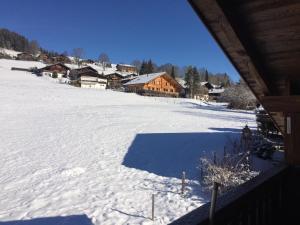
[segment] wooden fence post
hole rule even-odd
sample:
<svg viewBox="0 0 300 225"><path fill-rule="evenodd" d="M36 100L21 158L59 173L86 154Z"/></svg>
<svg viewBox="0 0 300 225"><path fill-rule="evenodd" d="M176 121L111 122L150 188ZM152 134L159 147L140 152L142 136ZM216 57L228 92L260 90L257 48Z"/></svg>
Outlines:
<svg viewBox="0 0 300 225"><path fill-rule="evenodd" d="M213 183L213 188L212 192L211 201L209 213L209 217L210 225L214 225L214 216L215 212L216 204L217 197L219 184L216 182Z"/></svg>
<svg viewBox="0 0 300 225"><path fill-rule="evenodd" d="M152 219L154 222L154 204L155 206L154 202L155 198L154 200L154 194L152 194Z"/></svg>
<svg viewBox="0 0 300 225"><path fill-rule="evenodd" d="M186 175L184 171L182 173L182 184L181 193L183 196L185 189L185 183Z"/></svg>

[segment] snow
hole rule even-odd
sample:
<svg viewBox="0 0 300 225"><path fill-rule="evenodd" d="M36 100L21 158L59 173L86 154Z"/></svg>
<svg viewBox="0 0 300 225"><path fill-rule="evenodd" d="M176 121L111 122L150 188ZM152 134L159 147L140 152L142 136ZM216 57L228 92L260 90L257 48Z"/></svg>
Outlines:
<svg viewBox="0 0 300 225"><path fill-rule="evenodd" d="M255 115L248 111L231 111L225 108L223 104L200 102L196 100L165 98L145 97L134 94L106 90L82 89L59 83L48 77L37 77L31 73L19 71L11 71L9 67L42 67L43 63L8 60L0 60L0 120L1 128L0 141L1 145L0 152L0 221L21 221L44 221L44 224L53 225L60 221L70 220L58 224L77 224L74 220L82 221L82 224L105 225L132 224L166 224L207 202L208 198L202 191L197 181L198 173L196 169L199 157L205 152L217 151L222 152L224 144L231 138L237 137L243 126L247 123L249 127L255 127ZM186 170L188 182L185 196L180 195L181 185L180 174ZM155 222L151 221L151 194L155 194ZM73 215L87 215L81 217Z"/></svg>
<svg viewBox="0 0 300 225"><path fill-rule="evenodd" d="M22 52L20 52L8 49L2 48L0 48L0 52L3 52L8 55L12 57L17 57L18 54Z"/></svg>
<svg viewBox="0 0 300 225"><path fill-rule="evenodd" d="M125 85L138 84L142 84L147 83L152 80L160 76L165 74L165 72L161 72L157 73L153 73L149 74L141 75L134 79L126 83Z"/></svg>

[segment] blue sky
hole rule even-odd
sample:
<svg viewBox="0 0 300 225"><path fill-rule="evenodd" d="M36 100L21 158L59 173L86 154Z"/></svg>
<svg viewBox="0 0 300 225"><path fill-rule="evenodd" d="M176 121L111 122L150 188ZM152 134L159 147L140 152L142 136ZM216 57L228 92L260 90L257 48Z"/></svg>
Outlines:
<svg viewBox="0 0 300 225"><path fill-rule="evenodd" d="M158 64L173 63L180 66L193 65L206 68L213 73L220 72L226 72L234 81L240 77L194 12L188 3L184 0L80 0L1 0L1 7L0 20L0 27L9 29L18 32L30 39L36 39L43 48L60 52L67 50L69 52L76 47L84 48L86 58L97 58L102 51L108 54L113 63L129 63L136 59L151 59Z"/></svg>

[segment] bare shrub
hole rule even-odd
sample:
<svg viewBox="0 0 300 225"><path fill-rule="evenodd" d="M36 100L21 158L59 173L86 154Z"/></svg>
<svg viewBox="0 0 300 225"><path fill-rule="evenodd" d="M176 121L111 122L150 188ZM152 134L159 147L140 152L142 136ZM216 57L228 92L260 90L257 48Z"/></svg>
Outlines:
<svg viewBox="0 0 300 225"><path fill-rule="evenodd" d="M250 163L250 153L249 149L245 147L243 141L239 141L234 140L229 142L231 148L224 148L224 153L221 157L214 154L213 157L200 157L200 164L199 168L201 173L200 181L203 187L208 190L212 190L214 181L220 184L220 193L224 193L236 187L258 175L258 172L252 171ZM225 151L227 149L230 151Z"/></svg>

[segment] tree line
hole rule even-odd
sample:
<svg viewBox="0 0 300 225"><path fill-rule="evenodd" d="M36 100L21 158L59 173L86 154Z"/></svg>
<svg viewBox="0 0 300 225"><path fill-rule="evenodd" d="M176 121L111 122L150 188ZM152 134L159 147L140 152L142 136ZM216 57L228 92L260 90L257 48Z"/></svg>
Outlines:
<svg viewBox="0 0 300 225"><path fill-rule="evenodd" d="M0 29L0 47L3 48L15 50L15 51L26 52L33 54L37 54L39 52L40 48L38 43L36 40L32 40L30 41L25 37L15 32L10 31L7 29Z"/></svg>

